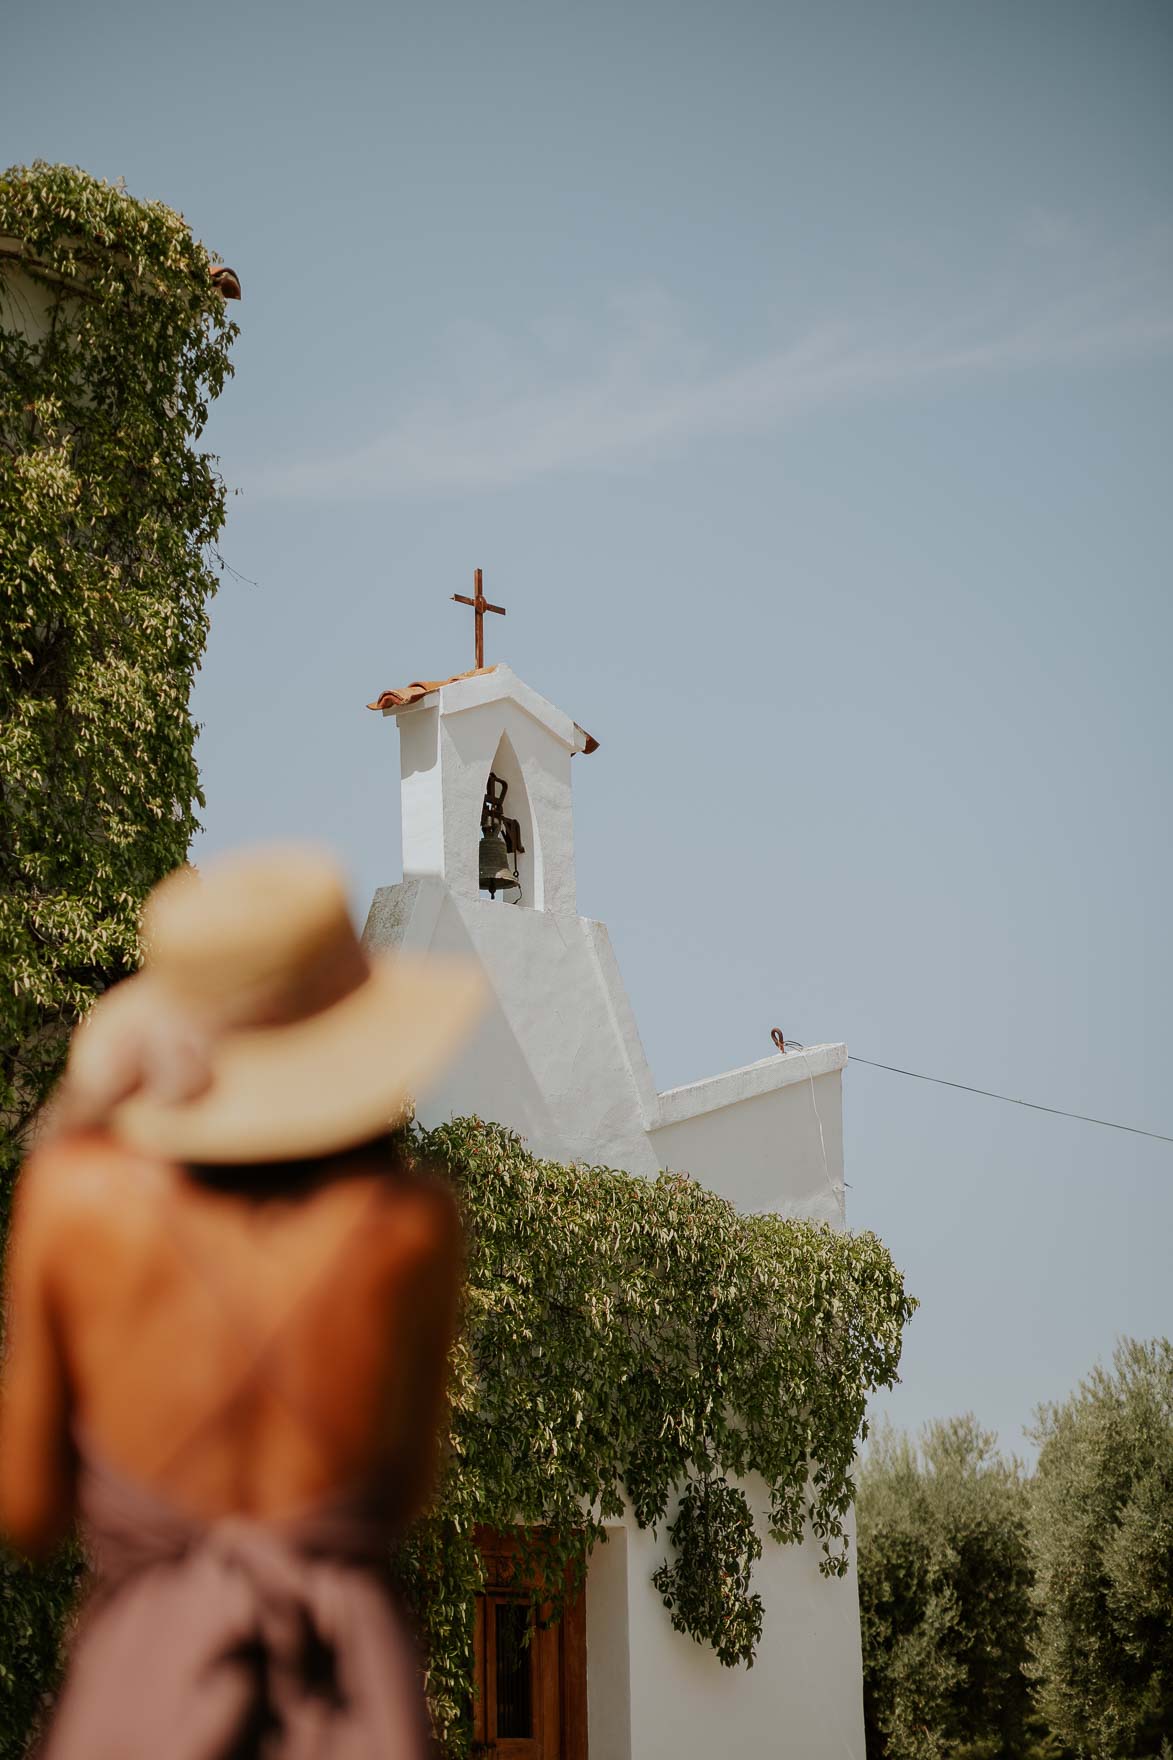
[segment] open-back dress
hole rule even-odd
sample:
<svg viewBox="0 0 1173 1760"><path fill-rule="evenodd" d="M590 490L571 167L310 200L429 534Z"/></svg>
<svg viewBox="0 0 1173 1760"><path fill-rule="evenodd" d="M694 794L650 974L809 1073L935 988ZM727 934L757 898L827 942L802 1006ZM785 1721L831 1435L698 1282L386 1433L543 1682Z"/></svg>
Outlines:
<svg viewBox="0 0 1173 1760"><path fill-rule="evenodd" d="M209 1519L191 1514L115 1467L78 1430L78 1509L96 1582L81 1616L60 1701L40 1754L42 1760L421 1760L432 1752L415 1650L390 1592L389 1563L395 1528L385 1474L371 1474L369 1483L336 1491L295 1515L276 1518L231 1514ZM261 1341L222 1408L201 1421L183 1449L255 1386L281 1392L272 1336Z"/></svg>

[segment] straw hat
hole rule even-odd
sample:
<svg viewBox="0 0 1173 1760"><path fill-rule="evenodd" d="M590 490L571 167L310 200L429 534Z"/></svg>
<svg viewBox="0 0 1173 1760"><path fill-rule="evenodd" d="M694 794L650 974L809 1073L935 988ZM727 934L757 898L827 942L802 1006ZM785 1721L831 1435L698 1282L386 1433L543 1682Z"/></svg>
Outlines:
<svg viewBox="0 0 1173 1760"><path fill-rule="evenodd" d="M321 1155L356 1145L401 1120L418 1091L443 1068L480 1012L485 986L478 967L470 961L400 953L367 956L350 923L342 875L332 860L317 851L291 846L218 860L199 875L181 869L152 892L143 914L145 969L98 1004L79 1033L76 1051L93 1062L103 1052L102 1036L124 1032L134 986L146 1003L145 1016L192 1022L202 1044L207 1066L190 1097L177 1099L149 1081L107 1114L111 1130L129 1144L176 1159L211 1163L268 1161Z"/></svg>

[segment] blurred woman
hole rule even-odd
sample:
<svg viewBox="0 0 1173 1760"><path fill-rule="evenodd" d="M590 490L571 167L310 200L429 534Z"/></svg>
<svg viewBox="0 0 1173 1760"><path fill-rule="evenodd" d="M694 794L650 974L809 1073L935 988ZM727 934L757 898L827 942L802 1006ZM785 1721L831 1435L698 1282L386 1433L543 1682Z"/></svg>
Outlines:
<svg viewBox="0 0 1173 1760"><path fill-rule="evenodd" d="M448 1056L479 1008L480 980L468 966L402 956L368 960L352 930L334 865L307 852L285 851L225 861L205 878L175 874L156 889L144 915L145 971L102 999L76 1037L53 1128L22 1170L7 1262L8 1339L0 1427L0 1527L34 1557L54 1546L79 1514L96 1576L45 1751L49 1760L414 1759L428 1749L416 1663L385 1582L390 1543L425 1500L434 1468L460 1271L459 1229L451 1198L407 1169L388 1130Z"/></svg>

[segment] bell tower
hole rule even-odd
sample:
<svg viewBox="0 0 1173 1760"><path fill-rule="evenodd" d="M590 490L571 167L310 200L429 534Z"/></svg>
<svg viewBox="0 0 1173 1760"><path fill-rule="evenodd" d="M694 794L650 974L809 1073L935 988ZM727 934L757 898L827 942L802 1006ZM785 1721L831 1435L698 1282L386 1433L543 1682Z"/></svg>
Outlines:
<svg viewBox="0 0 1173 1760"><path fill-rule="evenodd" d="M443 882L454 895L555 914L576 915L570 758L596 750L598 744L580 726L525 684L503 663L444 681L423 681L383 694L370 706L397 720L400 732L402 842L404 880L434 878ZM482 886L482 873L495 884ZM495 848L481 850L491 838Z"/></svg>
<svg viewBox="0 0 1173 1760"><path fill-rule="evenodd" d="M368 945L474 956L481 964L493 999L475 1038L430 1094L418 1097L424 1121L474 1114L518 1129L537 1154L654 1175L663 1167L685 1168L742 1207L842 1219L843 1198L840 1078L846 1047L827 1045L771 1053L750 1066L658 1093L605 927L577 913L571 785L572 758L598 749L584 729L502 663L381 693L369 707L399 724L403 881L377 890L364 932ZM490 611L479 583L473 610Z"/></svg>

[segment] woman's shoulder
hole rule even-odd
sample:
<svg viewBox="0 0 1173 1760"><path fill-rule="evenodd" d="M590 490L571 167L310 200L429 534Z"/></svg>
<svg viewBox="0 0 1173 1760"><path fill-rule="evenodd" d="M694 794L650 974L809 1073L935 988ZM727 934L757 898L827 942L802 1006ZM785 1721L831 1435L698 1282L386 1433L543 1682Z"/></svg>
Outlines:
<svg viewBox="0 0 1173 1760"><path fill-rule="evenodd" d="M45 1220L57 1222L99 1214L125 1213L126 1201L132 1194L140 1200L161 1195L175 1180L175 1167L169 1162L126 1147L105 1131L97 1128L57 1135L35 1147L24 1163L18 1184L18 1199L26 1210Z"/></svg>
<svg viewBox="0 0 1173 1760"><path fill-rule="evenodd" d="M462 1228L457 1204L448 1184L429 1170L399 1159L379 1181L381 1196L380 1208L389 1238L402 1253L437 1251L451 1253L458 1251L462 1240Z"/></svg>

